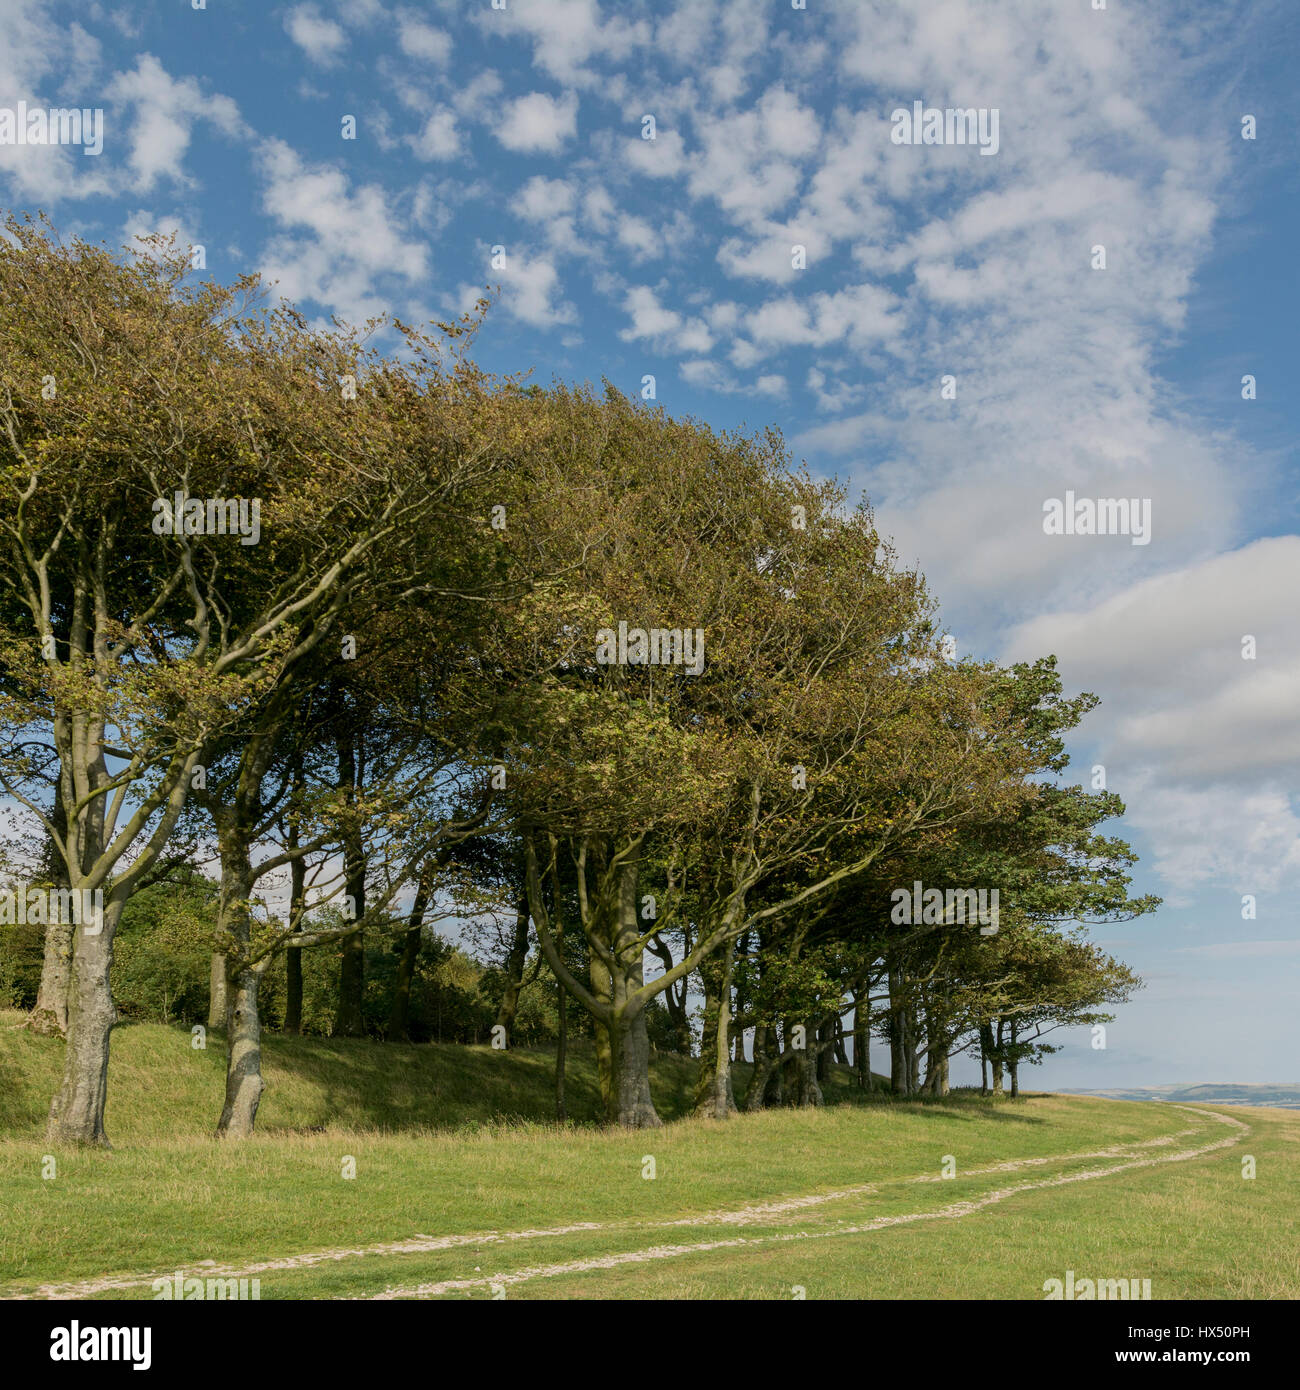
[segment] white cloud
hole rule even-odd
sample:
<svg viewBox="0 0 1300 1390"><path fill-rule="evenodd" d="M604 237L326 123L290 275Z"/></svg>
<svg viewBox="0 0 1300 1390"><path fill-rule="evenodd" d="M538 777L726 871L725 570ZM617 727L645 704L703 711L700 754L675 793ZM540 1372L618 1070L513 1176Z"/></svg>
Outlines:
<svg viewBox="0 0 1300 1390"><path fill-rule="evenodd" d="M346 48L349 41L340 25L322 15L316 4L306 3L295 6L285 18L285 29L291 39L314 62L323 66L332 65Z"/></svg>
<svg viewBox="0 0 1300 1390"><path fill-rule="evenodd" d="M552 257L547 253L507 252L505 268L486 267L484 285L501 285L501 305L510 314L532 327L546 329L577 322L575 307L563 299L559 273ZM461 285L459 305L462 312L468 311L483 292L483 286Z"/></svg>
<svg viewBox="0 0 1300 1390"><path fill-rule="evenodd" d="M65 104L83 107L99 105L93 97L100 61L99 43L78 24L64 25L41 0L8 0L4 9L2 41L0 47L0 101L12 108L22 99L31 107ZM50 207L63 200L99 196L113 191L110 164L119 134L105 112L104 151L98 156L86 154L81 146L0 144L0 177L9 190L11 204Z"/></svg>
<svg viewBox="0 0 1300 1390"><path fill-rule="evenodd" d="M577 194L573 184L560 179L551 179L538 175L529 179L520 190L512 205L517 214L531 221L545 223L573 212Z"/></svg>
<svg viewBox="0 0 1300 1390"><path fill-rule="evenodd" d="M1127 763L1158 762L1184 781L1224 779L1256 782L1262 776L1300 773L1300 627L1295 618L1295 595L1300 586L1300 536L1261 539L1233 551L1145 579L1087 609L1045 614L1018 625L1008 637L1006 651L1014 659L1052 650L1065 670L1121 705L1120 719L1112 709L1106 718L1116 757ZM1243 637L1255 639L1255 658L1243 660Z"/></svg>
<svg viewBox="0 0 1300 1390"><path fill-rule="evenodd" d="M398 25L399 45L403 53L412 58L440 66L446 63L451 54L452 42L447 33L426 23L412 12L404 12L399 16Z"/></svg>
<svg viewBox="0 0 1300 1390"><path fill-rule="evenodd" d="M743 316L743 328L748 340L740 340L733 350L733 362L745 366L779 349L809 346L822 347L842 341L862 350L895 339L903 329L899 301L891 291L869 284L861 284L838 291L822 292L806 297L787 295L767 301Z"/></svg>
<svg viewBox="0 0 1300 1390"><path fill-rule="evenodd" d="M123 245L140 250L144 249L136 240L156 235L175 238L175 248L184 250L202 244L201 238L192 232L186 219L175 213L161 215L140 209L128 214L122 229Z"/></svg>
<svg viewBox="0 0 1300 1390"><path fill-rule="evenodd" d="M629 215L623 215L618 218L616 235L618 244L631 252L634 261L640 261L658 254L663 248L663 238L649 222L642 218Z"/></svg>
<svg viewBox="0 0 1300 1390"><path fill-rule="evenodd" d="M651 30L646 23L629 21L614 8L603 20L597 0L513 0L502 10L484 8L477 20L485 34L524 37L532 40L534 65L568 86L592 86L603 80L587 67L594 59L623 62L639 47L649 43Z"/></svg>
<svg viewBox="0 0 1300 1390"><path fill-rule="evenodd" d="M186 181L183 165L195 122L206 121L231 138L240 138L247 133L235 101L220 94L206 96L195 78L172 79L157 58L147 53L140 55L134 70L116 76L108 89L114 101L133 108L129 162L134 190L150 191L162 176L178 182Z"/></svg>
<svg viewBox="0 0 1300 1390"><path fill-rule="evenodd" d="M682 379L698 389L707 390L726 395L742 395L754 397L783 398L788 394L788 385L784 377L778 374L763 375L751 382L742 382L711 359L700 358L685 361L680 364L678 370Z"/></svg>
<svg viewBox="0 0 1300 1390"><path fill-rule="evenodd" d="M514 151L558 153L566 141L576 134L577 97L572 91L557 99L544 93L534 92L508 102L495 132L497 138L502 145Z"/></svg>
<svg viewBox="0 0 1300 1390"><path fill-rule="evenodd" d="M1296 625L1294 595L1300 587L1300 536L1267 538L1171 572L1147 578L1087 609L1042 615L1018 626L1007 641L1009 659L1056 653L1067 687L1093 689L1103 702L1081 731L1097 740L1095 758L1106 767L1108 783L1129 801L1128 822L1151 838L1156 869L1179 889L1212 880L1234 883L1243 892L1268 890L1300 874L1300 822L1292 795L1300 779L1300 632ZM1255 658L1242 659L1246 636L1255 640Z"/></svg>
<svg viewBox="0 0 1300 1390"><path fill-rule="evenodd" d="M404 218L383 189L373 183L353 188L346 174L334 166L306 164L286 143L273 139L261 152L257 166L264 182L263 208L286 232L272 240L264 252L263 274L279 281L279 292L292 301L313 300L354 323L391 310L391 295L384 288L391 277L407 294L411 286L423 283L429 272L426 243L403 235Z"/></svg>
<svg viewBox="0 0 1300 1390"><path fill-rule="evenodd" d="M435 160L443 161L457 158L463 150L462 137L457 125L455 112L445 107L434 110L428 117L418 136L408 138L409 142L418 158L426 161Z"/></svg>
<svg viewBox="0 0 1300 1390"><path fill-rule="evenodd" d="M632 321L629 327L621 331L619 336L626 341L649 340L657 349L696 354L709 351L713 344L713 336L702 319L685 316L661 306L652 288L641 286L627 290L623 306Z"/></svg>
<svg viewBox="0 0 1300 1390"><path fill-rule="evenodd" d="M1189 788L1159 785L1153 773L1148 780L1136 775L1132 781L1125 824L1147 836L1153 847L1152 866L1172 888L1182 893L1212 883L1226 884L1236 894L1263 894L1300 883L1300 818L1283 790L1274 786L1245 790L1220 787Z"/></svg>

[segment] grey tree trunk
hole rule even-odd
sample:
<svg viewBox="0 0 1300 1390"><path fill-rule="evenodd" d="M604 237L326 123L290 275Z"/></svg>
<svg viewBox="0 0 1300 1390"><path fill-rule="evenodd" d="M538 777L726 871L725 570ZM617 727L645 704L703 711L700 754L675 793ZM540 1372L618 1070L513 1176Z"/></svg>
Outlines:
<svg viewBox="0 0 1300 1390"><path fill-rule="evenodd" d="M42 970L35 1007L28 1020L28 1029L41 1036L65 1036L68 1026L75 928L72 923L50 922L45 930ZM43 871L55 887L69 887L69 878L67 868L52 836L46 831ZM62 795L56 793L50 817L58 834L66 839L68 828Z"/></svg>
<svg viewBox="0 0 1300 1390"><path fill-rule="evenodd" d="M870 1008L866 993L862 992L855 997L853 1052L858 1084L859 1089L871 1091L870 1052Z"/></svg>
<svg viewBox="0 0 1300 1390"><path fill-rule="evenodd" d="M796 1056L794 1065L795 1075L795 1103L800 1109L824 1105L824 1098L818 1079L818 1058L813 1047L802 1049Z"/></svg>
<svg viewBox="0 0 1300 1390"><path fill-rule="evenodd" d="M766 1026L757 1026L754 1035L754 1062L749 1085L746 1091L743 1108L747 1112L755 1112L765 1107L769 1083L775 1070L776 1046L774 1030Z"/></svg>
<svg viewBox="0 0 1300 1390"><path fill-rule="evenodd" d="M363 1005L364 995L364 930L358 929L343 939L339 981L339 999L334 1026L335 1036L358 1037L365 1033ZM365 868L363 864L358 873L347 879L347 893L355 900L357 916L361 918L365 910Z"/></svg>
<svg viewBox="0 0 1300 1390"><path fill-rule="evenodd" d="M724 1120L737 1110L732 1081L730 1036L731 990L735 950L734 941L728 940L722 949L721 958L716 967L701 972L706 982L706 1003L699 1072L695 1095L694 1113Z"/></svg>
<svg viewBox="0 0 1300 1390"><path fill-rule="evenodd" d="M225 1098L216 1133L230 1139L251 1137L263 1088L261 1073L259 987L266 960L255 966L249 963L252 928L250 902L254 880L246 834L234 815L218 813L217 820L222 872L218 930L231 944L231 954L225 959L228 988L226 1026L227 1060Z"/></svg>
<svg viewBox="0 0 1300 1390"><path fill-rule="evenodd" d="M925 1089L929 1095L939 1097L949 1095L949 1060L946 1053L938 1053L931 1051L928 1056Z"/></svg>
<svg viewBox="0 0 1300 1390"><path fill-rule="evenodd" d="M781 1106L785 1103L785 1085L783 1069L779 1064L781 1049L781 1040L774 1025L767 1030L772 1061L765 1078L765 1082L761 1094L761 1105L766 1108Z"/></svg>
<svg viewBox="0 0 1300 1390"><path fill-rule="evenodd" d="M832 1059L832 1049L836 1048L835 1021L833 1020L817 1029L817 1049L815 1069L816 1080L819 1086L829 1083Z"/></svg>
<svg viewBox="0 0 1300 1390"><path fill-rule="evenodd" d="M919 1031L915 1013L909 1009L904 1011L905 1027L905 1049L908 1080L908 1095L916 1095L920 1089L920 1064Z"/></svg>
<svg viewBox="0 0 1300 1390"><path fill-rule="evenodd" d="M1016 1049L1017 1035L1017 1029L1014 1021L1010 1027L1010 1055L1008 1063L1011 1084L1010 1093L1013 1098L1019 1095L1018 1079L1019 1057Z"/></svg>
<svg viewBox="0 0 1300 1390"><path fill-rule="evenodd" d="M225 954L214 952L210 959L210 985L208 1019L208 1030L225 1030L228 1022L229 1002L227 958Z"/></svg>
<svg viewBox="0 0 1300 1390"><path fill-rule="evenodd" d="M42 1036L67 1036L73 972L73 955L75 928L72 924L50 922L45 930L42 972L35 1006L28 1020L30 1030Z"/></svg>
<svg viewBox="0 0 1300 1390"><path fill-rule="evenodd" d="M252 1136L264 1084L261 1072L259 995L262 969L254 967L246 967L236 972L233 984L227 1043L227 1069L224 1107L217 1128L218 1135L225 1138L242 1139Z"/></svg>
<svg viewBox="0 0 1300 1390"><path fill-rule="evenodd" d="M61 1087L52 1100L47 1126L48 1141L111 1147L104 1126L110 1035L117 1018L108 983L113 953L113 939L124 902L111 895L104 907L101 931L90 935L80 926L73 956L68 1021L68 1037Z"/></svg>
<svg viewBox="0 0 1300 1390"><path fill-rule="evenodd" d="M908 1051L908 1019L903 997L903 983L901 970L891 966L889 973L889 1025L891 1089L895 1095L907 1097L911 1094L911 1070Z"/></svg>
<svg viewBox="0 0 1300 1390"><path fill-rule="evenodd" d="M608 1120L625 1128L658 1128L662 1123L654 1107L649 1082L650 1048L644 1007L633 999L644 984L644 967L637 907L637 856L633 856L620 868L617 899L608 923L609 963L600 961L598 953L592 954L590 976L597 995L609 1001L608 1021L597 1021L598 1060L603 1058L602 1079ZM599 1045L604 1032L604 1049Z"/></svg>
<svg viewBox="0 0 1300 1390"><path fill-rule="evenodd" d="M662 1123L653 1104L649 1079L650 1048L644 1012L639 1010L624 1026L614 1040L614 1056L617 1091L617 1123L624 1128L640 1129L661 1127Z"/></svg>
<svg viewBox="0 0 1300 1390"><path fill-rule="evenodd" d="M997 1023L997 1031L996 1036L992 1025L984 1025L981 1030L981 1036L984 1042L992 1073L992 1094L996 1097L1004 1094L1003 1074L1003 1061L1001 1049L1002 1031L1002 1022L1000 1018Z"/></svg>

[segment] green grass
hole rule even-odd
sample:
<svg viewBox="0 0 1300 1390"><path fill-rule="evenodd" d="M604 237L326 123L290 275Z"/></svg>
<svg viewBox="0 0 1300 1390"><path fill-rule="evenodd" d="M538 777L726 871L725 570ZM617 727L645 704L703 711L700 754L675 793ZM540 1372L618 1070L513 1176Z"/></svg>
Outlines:
<svg viewBox="0 0 1300 1390"><path fill-rule="evenodd" d="M271 1037L266 1040L267 1089L254 1141L231 1145L210 1137L223 1089L220 1045L195 1053L184 1030L139 1025L115 1032L107 1121L113 1152L59 1151L55 1178L42 1178L44 1113L61 1064L62 1043L29 1036L14 1013L0 1018L0 1294L26 1293L47 1282L203 1270L203 1260L232 1265L423 1238L467 1236L467 1243L406 1253L364 1254L260 1272L262 1298L361 1296L452 1281L448 1296L492 1297L492 1278L506 1279L506 1297L763 1297L926 1297L1042 1297L1043 1280L1064 1275L1151 1278L1153 1297L1297 1297L1293 1196L1300 1173L1300 1114L1224 1107L1252 1130L1237 1143L1182 1163L1113 1171L1138 1155L1195 1149L1238 1134L1212 1118L1174 1106L1037 1095L996 1103L962 1092L943 1101L903 1103L860 1096L840 1073L829 1090L841 1102L817 1111L771 1111L720 1123L687 1119L650 1134L553 1124L553 1058L543 1053ZM924 1215L1023 1183L1103 1169L1106 1177L1018 1193L957 1219L917 1220L853 1235L845 1230L879 1218ZM664 1118L685 1113L695 1064L661 1056L651 1079ZM597 1109L593 1059L580 1051L568 1069L571 1113L588 1122ZM871 1188L776 1214L724 1221L721 1212L871 1184ZM522 1271L622 1255L636 1261L510 1280ZM746 1242L645 1260L647 1249ZM1187 1130L1195 1132L1147 1150L1124 1148ZM152 1297L148 1282L105 1296ZM993 1174L977 1170L1030 1159L1043 1162ZM1242 1180L1242 1154L1254 1155L1258 1177ZM945 1155L955 1158L957 1177L940 1180ZM1080 1156L1118 1146L1123 1152L1103 1159ZM341 1176L350 1156L357 1176Z"/></svg>

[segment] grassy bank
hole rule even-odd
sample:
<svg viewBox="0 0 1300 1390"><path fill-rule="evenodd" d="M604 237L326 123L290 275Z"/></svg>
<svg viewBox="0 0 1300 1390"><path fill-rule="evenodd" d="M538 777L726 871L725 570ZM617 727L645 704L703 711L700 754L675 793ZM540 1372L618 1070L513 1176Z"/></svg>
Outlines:
<svg viewBox="0 0 1300 1390"><path fill-rule="evenodd" d="M51 1284L95 1279L97 1296L152 1298L149 1274L260 1267L261 1297L373 1296L536 1297L839 1297L1042 1297L1043 1280L1065 1275L1151 1278L1153 1297L1297 1297L1293 1191L1300 1172L1300 1115L1233 1107L1239 1126L1185 1107L1036 1095L995 1103L963 1092L936 1103L864 1099L839 1073L822 1111L771 1111L720 1123L687 1119L652 1133L611 1133L590 1123L554 1124L551 1056L449 1046L382 1046L362 1041L268 1038L268 1089L256 1139L236 1146L210 1137L221 1096L221 1049L193 1052L185 1031L140 1025L115 1034L108 1121L114 1152L58 1152L51 1179L40 1127L61 1059L61 1044L18 1031L14 1014L0 1020L0 1292L12 1297ZM654 1097L666 1119L686 1112L695 1064L664 1056L654 1063ZM580 1052L569 1069L570 1110L582 1122L597 1113L593 1060ZM1254 1156L1258 1177L1242 1179L1242 1155Z"/></svg>

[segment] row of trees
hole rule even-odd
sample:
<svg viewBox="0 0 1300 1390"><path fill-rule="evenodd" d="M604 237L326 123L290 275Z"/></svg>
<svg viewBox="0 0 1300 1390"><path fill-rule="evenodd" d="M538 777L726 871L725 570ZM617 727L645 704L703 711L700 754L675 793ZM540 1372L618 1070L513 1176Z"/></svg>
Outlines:
<svg viewBox="0 0 1300 1390"><path fill-rule="evenodd" d="M0 254L0 772L4 793L40 831L43 859L31 879L104 899L99 929L49 922L33 1026L67 1035L65 1072L50 1111L50 1139L104 1144L114 938L132 897L212 859L216 884L210 1020L227 1034L223 1135L251 1134L261 1089L259 989L273 961L286 965L286 1029L301 1027L302 951L341 946L336 1032L360 1033L367 937L401 945L386 1036L406 1036L411 982L434 923L504 918L502 1034L527 972L544 969L590 1023L609 1120L655 1126L646 1011L663 1009L688 1047L690 997L703 996L698 1107L721 1118L734 1107L730 1066L749 1033L756 1066L745 1104L819 1100L818 1066L875 1031L889 1040L895 1089L944 1091L949 1057L976 1045L996 1075L1040 1054L1045 1030L1091 1018L1137 983L1073 925L1148 912L1155 901L1128 897L1130 849L1098 828L1124 809L1114 796L1061 785L1065 736L1093 701L1065 698L1052 659L1011 667L951 658L921 575L905 567L842 488L793 467L778 433L723 434L601 392L489 378L469 361L475 318L424 331L393 321L387 354L366 330L313 326L289 306L267 304L256 281L194 285L186 255L157 240L125 260L78 241L63 246L44 223L10 218ZM916 883L1000 892L998 932L952 920L895 921L893 890Z"/></svg>

